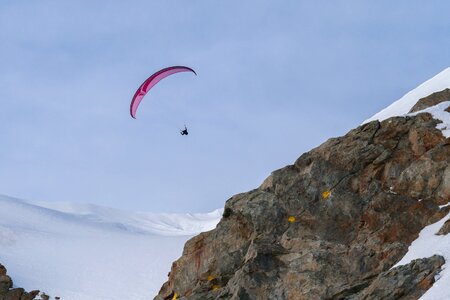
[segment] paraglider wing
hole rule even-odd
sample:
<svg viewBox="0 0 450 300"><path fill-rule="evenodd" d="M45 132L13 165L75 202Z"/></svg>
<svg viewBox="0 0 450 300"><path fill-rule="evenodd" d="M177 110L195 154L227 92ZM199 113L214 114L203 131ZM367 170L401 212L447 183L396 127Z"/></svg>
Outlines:
<svg viewBox="0 0 450 300"><path fill-rule="evenodd" d="M138 89L132 99L130 106L130 113L133 118L135 118L137 109L140 103L149 90L154 86L160 81L166 77L176 73L183 72L190 72L197 73L192 69L187 67L181 66L175 66L171 67L165 68L155 73L142 83L142 84Z"/></svg>

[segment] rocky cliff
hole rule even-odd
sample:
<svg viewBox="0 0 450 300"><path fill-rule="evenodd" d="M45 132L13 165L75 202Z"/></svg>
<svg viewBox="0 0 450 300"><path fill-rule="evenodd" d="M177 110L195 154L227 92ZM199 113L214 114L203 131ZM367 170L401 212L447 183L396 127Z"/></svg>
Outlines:
<svg viewBox="0 0 450 300"><path fill-rule="evenodd" d="M37 290L29 292L25 292L23 288L13 288L13 282L10 276L7 275L7 270L4 266L0 264L0 300L30 300L34 299L40 292Z"/></svg>
<svg viewBox="0 0 450 300"><path fill-rule="evenodd" d="M450 105L450 93L445 90L419 100L409 116L389 118L381 122L373 121L362 125L341 137L331 139L297 159L295 163L272 173L259 188L234 196L226 202L223 218L214 230L200 234L187 242L181 258L174 262L167 281L154 299L417 299L431 287L445 262L444 257L438 255L415 260L405 265L392 268L403 256L424 227L445 217L450 210L450 206L444 206L450 201L450 140L443 135L443 123L427 110L434 105L444 105L443 114ZM446 236L449 231L448 221L438 233Z"/></svg>

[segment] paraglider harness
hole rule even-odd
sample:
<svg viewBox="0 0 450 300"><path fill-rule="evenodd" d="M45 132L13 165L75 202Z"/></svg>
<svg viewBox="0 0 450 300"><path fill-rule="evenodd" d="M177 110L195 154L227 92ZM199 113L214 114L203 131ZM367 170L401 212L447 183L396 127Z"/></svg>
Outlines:
<svg viewBox="0 0 450 300"><path fill-rule="evenodd" d="M183 135L188 135L188 131L186 127L186 124L184 127L186 128L184 130L180 130L180 134Z"/></svg>

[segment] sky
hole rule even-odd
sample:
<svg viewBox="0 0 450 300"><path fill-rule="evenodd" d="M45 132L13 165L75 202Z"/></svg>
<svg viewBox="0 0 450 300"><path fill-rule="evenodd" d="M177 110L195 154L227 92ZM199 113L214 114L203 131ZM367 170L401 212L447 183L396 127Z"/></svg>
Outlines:
<svg viewBox="0 0 450 300"><path fill-rule="evenodd" d="M202 0L180 1L120 0L40 1L2 0L0 6L0 193L29 200L91 203L134 211L167 212L206 212L222 207L230 196L258 187L272 171L292 163L303 153L332 137L342 135L437 73L450 66L450 20L448 16L450 5L447 1L363 1L287 0L282 3L274 1L218 1ZM128 115L131 97L142 82L155 71L171 65L186 65L196 70L198 76L186 73L177 74L160 82L144 99L134 120ZM186 123L190 136L180 136L179 131Z"/></svg>

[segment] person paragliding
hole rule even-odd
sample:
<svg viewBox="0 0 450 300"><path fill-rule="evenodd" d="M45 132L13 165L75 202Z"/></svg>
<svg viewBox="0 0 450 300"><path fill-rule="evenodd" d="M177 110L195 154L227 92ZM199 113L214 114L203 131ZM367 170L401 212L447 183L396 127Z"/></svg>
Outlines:
<svg viewBox="0 0 450 300"><path fill-rule="evenodd" d="M180 130L180 134L183 135L188 135L189 134L187 128L185 124L184 126L184 130Z"/></svg>
<svg viewBox="0 0 450 300"><path fill-rule="evenodd" d="M139 106L144 97L158 82L167 77L174 74L182 72L191 72L197 75L195 71L189 67L181 66L174 66L162 69L152 75L144 81L135 93L132 99L130 106L130 114L132 118L136 119L136 113ZM180 130L181 135L188 135L186 125L184 130Z"/></svg>

